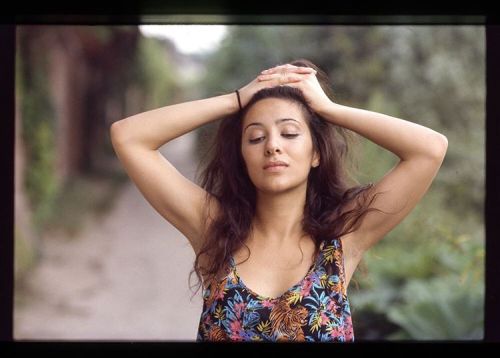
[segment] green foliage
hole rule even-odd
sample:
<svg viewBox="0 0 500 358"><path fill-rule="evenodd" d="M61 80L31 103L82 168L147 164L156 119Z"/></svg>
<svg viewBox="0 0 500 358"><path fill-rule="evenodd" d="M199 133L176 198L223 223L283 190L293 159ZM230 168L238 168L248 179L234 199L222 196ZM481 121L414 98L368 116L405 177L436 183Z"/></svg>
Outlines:
<svg viewBox="0 0 500 358"><path fill-rule="evenodd" d="M135 68L137 72L135 74L136 82L139 86L142 93L146 94L144 106L148 109L157 108L163 106L167 103L172 102L178 88L176 78L175 72L172 67L172 62L160 41L156 39L140 36L136 58L137 64Z"/></svg>
<svg viewBox="0 0 500 358"><path fill-rule="evenodd" d="M463 339L476 337L482 333L484 284L484 235L480 224L470 220L459 222L450 212L442 211L438 216L434 205L441 200L437 193L431 192L415 209L412 213L381 242L365 254L363 266L368 268L368 272L358 271L354 275L350 293L354 308L353 313L355 321L362 321L368 332L371 328L369 321L373 311L379 314L377 320L385 323L371 323L383 326L390 322L401 327L386 336L377 336L378 339ZM468 322L467 330L457 327L452 328L447 326L457 326L453 320L457 317L440 316L434 311L442 310L448 302L452 311L459 307L465 312L457 311L452 312ZM415 323L415 316L424 306L432 315L423 314L421 319L436 327L431 330L424 330L416 334L415 329L420 323ZM411 287L417 284L421 286L431 285L425 288L431 296L426 296L417 302ZM432 288L442 284L442 289ZM363 336L367 332L357 332ZM432 296L434 291L436 295L433 301ZM428 308L436 303L437 307ZM473 335L467 337L467 331ZM405 317L410 321L403 322Z"/></svg>
<svg viewBox="0 0 500 358"><path fill-rule="evenodd" d="M484 199L484 174L485 158L484 154L485 106L485 40L484 27L476 26L410 26L394 27L382 27L382 31L394 45L386 49L391 58L391 65L388 69L383 89L384 96L394 102L399 103L400 112L402 117L440 131L448 137L449 145L448 152L435 184L445 192L449 209L454 211L460 217L474 215L477 220L482 220L482 210Z"/></svg>
<svg viewBox="0 0 500 358"><path fill-rule="evenodd" d="M261 25L259 26L241 26L233 27L223 42L220 50L209 59L208 68L210 68L204 81L207 94L211 94L229 91L239 88L256 77L262 69L285 63L294 59L305 58L312 60L327 72L332 78L335 92L342 98L364 102L373 89L372 84L378 84L385 75L386 63L369 60L375 51L379 58L383 58L383 45L386 40L375 30L366 31L366 28L358 26L287 26L277 25L269 26ZM351 40L356 38L356 44ZM358 80L363 77L363 81Z"/></svg>
<svg viewBox="0 0 500 358"><path fill-rule="evenodd" d="M404 331L391 335L391 339L434 340L478 340L483 338L484 304L483 306L484 285L482 280L469 280L465 282L455 275L450 275L436 278L428 281L420 280L411 280L402 290L402 296L405 304L389 307L388 312L389 319L402 327Z"/></svg>
<svg viewBox="0 0 500 358"><path fill-rule="evenodd" d="M34 132L31 138L31 146L30 169L27 173L25 183L29 198L36 208L34 218L38 228L47 217L53 208L53 200L57 192L57 185L54 170L54 157L53 133L46 122L41 121L34 126Z"/></svg>
<svg viewBox="0 0 500 358"><path fill-rule="evenodd" d="M356 180L362 183L374 182L382 178L384 174L394 166L398 162L398 158L393 154L387 151L368 140L360 136L356 136L359 142L353 150L358 150L360 154L357 154L355 166L356 170L354 174L356 178Z"/></svg>
<svg viewBox="0 0 500 358"><path fill-rule="evenodd" d="M33 208L33 221L38 232L56 221L53 219L61 213L71 213L70 209L60 210L63 205L59 200L64 195L66 177L59 183L55 174L56 149L55 135L58 121L48 77L50 55L52 51L40 48L44 36L52 36L58 29L41 29L37 32L28 27L20 27L17 33L16 80L16 97L20 106L21 130L26 151L25 176L24 184L30 203ZM132 66L135 53L133 35L136 28L126 27L85 27L72 27L68 29L68 37L77 40L83 37L91 43L94 51L103 51L108 48L114 48L118 52L104 55L114 58L115 66L112 70L112 79L104 86L97 85L101 81L89 81L87 86L95 86L90 88L82 87L81 92L87 101L94 101L97 95L106 96L106 99L100 99L87 108L77 106L74 110L84 110L83 115L93 114L92 118L87 118L89 129L99 127L98 121L106 121L105 103L117 104L126 107L129 101L137 100L137 96L129 95L132 80L136 66ZM132 35L122 37L130 42L130 49L134 53L116 59L122 50L112 44L122 35L124 31ZM166 93L163 89L165 84L161 82L166 77L155 66L157 73L149 69L145 70L150 80L156 78L161 84L149 92L161 95ZM105 56L94 55L95 76L99 76ZM97 152L96 156L103 156L107 151L115 156L109 141L102 148L90 147ZM83 211L77 215L68 217L66 223L82 217ZM159 58L159 53L149 53L154 60ZM77 203L81 206L83 198L70 202ZM84 136L89 133L83 133L84 140L93 140ZM136 92L145 92L139 87ZM82 63L87 60L83 55ZM150 62L140 64L145 66ZM99 130L92 131L88 131L98 133ZM166 83L171 84L171 80Z"/></svg>
<svg viewBox="0 0 500 358"><path fill-rule="evenodd" d="M44 62L28 58L18 60L18 77L22 122L22 132L26 150L26 164L25 181L25 185L30 202L34 209L34 220L38 230L52 209L53 200L57 192L57 185L54 170L55 151L54 132L55 115L49 95L47 84L46 66Z"/></svg>

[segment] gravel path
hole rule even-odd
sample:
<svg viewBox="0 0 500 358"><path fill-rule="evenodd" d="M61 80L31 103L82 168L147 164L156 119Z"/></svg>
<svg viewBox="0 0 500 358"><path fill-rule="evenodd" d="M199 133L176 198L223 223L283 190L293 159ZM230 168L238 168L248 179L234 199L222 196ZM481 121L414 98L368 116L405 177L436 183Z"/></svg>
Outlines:
<svg viewBox="0 0 500 358"><path fill-rule="evenodd" d="M16 306L14 312L14 336L16 340L160 340L191 341L195 339L202 304L200 291L191 299L192 294L188 286L188 278L194 258L193 250L184 236L158 214L146 201L132 182L124 187L108 217L89 222L79 236L71 239L54 237L44 238L40 264L33 270L24 289L28 294ZM193 157L193 132L162 146L161 151L181 173L193 180L195 169ZM196 282L194 274L192 282Z"/></svg>

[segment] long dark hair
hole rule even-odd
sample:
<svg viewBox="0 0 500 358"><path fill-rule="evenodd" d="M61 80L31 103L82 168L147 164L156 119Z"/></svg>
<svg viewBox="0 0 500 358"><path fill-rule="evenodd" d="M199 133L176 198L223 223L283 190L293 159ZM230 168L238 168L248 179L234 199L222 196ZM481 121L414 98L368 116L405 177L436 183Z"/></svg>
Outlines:
<svg viewBox="0 0 500 358"><path fill-rule="evenodd" d="M198 292L204 278L210 281L217 278L218 274L223 271L233 253L243 246L251 230L251 225L256 209L256 190L248 175L241 151L242 123L246 113L257 102L266 98L279 98L297 103L303 108L312 137L313 147L320 155L320 165L310 170L307 187L306 199L302 224L304 232L310 235L315 243L317 252L322 241L331 238L338 238L356 229L362 217L369 211L374 210L370 205L376 197L369 195L373 184L361 185L350 185L345 165L350 137L344 129L329 122L314 112L299 89L288 86L279 86L261 90L254 95L242 111L222 120L220 124L209 154L211 158L201 174L200 184L207 192L207 208L210 200L217 200L220 211L206 227L203 246L197 254L191 274L195 272L198 278ZM308 60L298 60L290 63L297 66L305 66L313 68L317 71L317 77L325 93L333 100L333 96L326 74ZM208 255L209 267L200 267L200 255ZM353 202L357 203L350 210L346 210L346 204Z"/></svg>

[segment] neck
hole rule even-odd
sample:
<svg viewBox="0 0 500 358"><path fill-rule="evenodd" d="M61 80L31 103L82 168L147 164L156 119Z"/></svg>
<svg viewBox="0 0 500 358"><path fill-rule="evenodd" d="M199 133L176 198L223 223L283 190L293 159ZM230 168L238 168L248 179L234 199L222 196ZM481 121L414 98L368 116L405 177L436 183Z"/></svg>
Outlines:
<svg viewBox="0 0 500 358"><path fill-rule="evenodd" d="M263 241L263 244L275 246L280 246L285 243L289 243L290 240L299 241L304 235L302 228L302 222L306 197L306 187L295 190L286 193L272 194L259 192L257 195L256 210L256 214L253 222L254 240Z"/></svg>

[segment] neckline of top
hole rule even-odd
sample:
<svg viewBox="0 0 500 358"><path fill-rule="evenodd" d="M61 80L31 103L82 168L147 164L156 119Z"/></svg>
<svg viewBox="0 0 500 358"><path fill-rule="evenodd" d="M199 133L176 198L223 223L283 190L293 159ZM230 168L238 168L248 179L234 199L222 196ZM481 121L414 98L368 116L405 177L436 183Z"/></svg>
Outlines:
<svg viewBox="0 0 500 358"><path fill-rule="evenodd" d="M314 261L312 263L304 277L298 282L279 295L275 297L266 296L258 293L253 290L247 286L239 275L237 271L236 265L233 255L230 256L230 262L231 270L240 286L249 293L253 296L259 300L264 301L275 301L279 300L288 293L292 291L297 287L303 285L304 281L308 279L309 277L314 271L317 265L318 261L321 256L325 243L325 241L322 241L319 249Z"/></svg>

